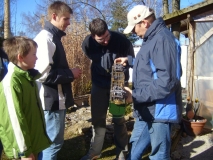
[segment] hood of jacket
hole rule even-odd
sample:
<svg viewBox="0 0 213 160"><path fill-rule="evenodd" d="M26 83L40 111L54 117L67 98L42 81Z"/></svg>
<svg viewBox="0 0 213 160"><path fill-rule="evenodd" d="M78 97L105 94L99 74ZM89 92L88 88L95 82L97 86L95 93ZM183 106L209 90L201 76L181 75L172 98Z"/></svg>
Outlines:
<svg viewBox="0 0 213 160"><path fill-rule="evenodd" d="M151 40L157 33L161 31L161 29L162 29L166 26L164 21L163 21L162 17L160 17L156 19L151 25L146 32L144 36L143 41L144 42Z"/></svg>

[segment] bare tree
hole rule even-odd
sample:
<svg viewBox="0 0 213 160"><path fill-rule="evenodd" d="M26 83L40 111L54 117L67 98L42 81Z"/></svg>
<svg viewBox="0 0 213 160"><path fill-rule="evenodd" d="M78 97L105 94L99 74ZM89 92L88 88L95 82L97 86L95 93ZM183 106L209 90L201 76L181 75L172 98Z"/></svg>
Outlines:
<svg viewBox="0 0 213 160"><path fill-rule="evenodd" d="M10 0L4 0L4 39L9 38L11 36L10 23Z"/></svg>
<svg viewBox="0 0 213 160"><path fill-rule="evenodd" d="M111 2L107 0L106 1L96 0L61 0L67 3L73 10L74 13L71 18L71 25L76 23L84 23L86 27L87 28L90 21L94 18L99 17L106 20L109 12L108 10L107 3ZM47 6L55 0L43 0L38 3L37 4L37 8L35 12L33 13L27 13L23 14L24 19L23 17L22 25L24 25L26 29L26 33L29 37L33 38L39 31L42 27L42 24L46 21L47 11Z"/></svg>
<svg viewBox="0 0 213 160"><path fill-rule="evenodd" d="M4 30L4 1L0 1L0 38L2 38L3 40L4 34L3 36Z"/></svg>
<svg viewBox="0 0 213 160"><path fill-rule="evenodd" d="M162 0L163 2L163 10L164 14L168 14L171 9L172 11L173 12L174 12L178 10L180 10L180 0L171 0L173 1L169 0ZM173 24L171 24L171 29L174 35L178 40L180 36L180 22L177 23ZM168 4L170 3L172 2L172 5L170 5ZM172 9L171 7L172 6Z"/></svg>
<svg viewBox="0 0 213 160"><path fill-rule="evenodd" d="M176 22L178 23L172 24L171 28L174 35L178 40L180 36L180 22ZM174 12L178 10L180 10L180 0L172 0L172 12Z"/></svg>
<svg viewBox="0 0 213 160"><path fill-rule="evenodd" d="M112 26L115 21L115 16L116 14L117 19L122 20L125 26L127 22L126 16L127 12L127 11L135 5L140 4L144 4L148 6L157 10L159 10L158 13L162 13L162 10L160 10L161 6L159 6L159 3L163 4L162 3L162 2L158 0L131 0L133 1L125 0L73 0L61 0L67 3L72 8L74 13L71 20L71 26L73 22L74 23L84 23L87 29L90 21L93 19L98 17L104 19L110 27ZM27 29L27 36L30 32L30 37L32 37L41 29L41 25L40 20L45 21L46 17L47 6L55 0L43 0L38 2L37 5L37 11L33 13L23 14L24 20L22 23ZM125 7L122 9L121 5ZM117 4L121 4L120 6Z"/></svg>
<svg viewBox="0 0 213 160"><path fill-rule="evenodd" d="M79 81L73 81L73 92L75 96L82 94L85 92L87 84L90 84L90 74L88 70L88 66L90 65L90 61L83 53L81 47L82 42L86 35L90 34L88 30L88 26L92 19L96 18L100 18L104 19L107 23L110 29L120 31L127 26L127 11L135 5L144 3L152 8L154 7L156 9L163 7L158 6L158 0L143 0L145 1L137 0L102 0L64 0L73 10L74 14L72 15L70 20L71 24L66 30L67 34L63 39L63 43L68 61L70 67L77 66L81 68L83 72L82 77ZM47 9L48 5L54 1L52 0L42 0L37 6L37 10L33 13L24 14L24 20L23 24L27 30L26 35L34 38L35 36L41 29L46 19ZM24 34L21 31L20 34Z"/></svg>
<svg viewBox="0 0 213 160"><path fill-rule="evenodd" d="M163 12L164 14L168 14L169 13L169 9L168 0L163 0Z"/></svg>

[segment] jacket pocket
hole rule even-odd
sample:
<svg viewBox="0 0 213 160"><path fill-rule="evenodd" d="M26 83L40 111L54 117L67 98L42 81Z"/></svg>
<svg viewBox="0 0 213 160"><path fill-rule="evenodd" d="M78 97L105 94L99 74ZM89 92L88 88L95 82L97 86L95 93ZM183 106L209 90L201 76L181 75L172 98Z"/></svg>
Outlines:
<svg viewBox="0 0 213 160"><path fill-rule="evenodd" d="M176 100L174 92L173 94L172 94L164 99L156 101L155 112L154 117L156 121L172 122L177 123L179 122L178 113L177 115L178 111L177 110L178 108L176 104Z"/></svg>

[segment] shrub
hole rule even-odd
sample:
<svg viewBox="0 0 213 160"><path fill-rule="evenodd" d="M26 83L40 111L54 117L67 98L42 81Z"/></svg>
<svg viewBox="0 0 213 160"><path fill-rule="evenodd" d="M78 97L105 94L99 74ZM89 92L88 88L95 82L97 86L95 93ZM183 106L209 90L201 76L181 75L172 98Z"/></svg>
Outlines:
<svg viewBox="0 0 213 160"><path fill-rule="evenodd" d="M67 30L67 34L64 38L63 36L62 42L66 53L66 55L70 69L71 68L79 67L82 71L82 74L80 78L73 81L72 84L73 96L75 97L81 95L88 94L86 93L90 92L91 87L91 83L90 66L91 62L89 58L86 57L82 50L81 46L84 39L88 33L82 21L82 24L78 23L73 23Z"/></svg>

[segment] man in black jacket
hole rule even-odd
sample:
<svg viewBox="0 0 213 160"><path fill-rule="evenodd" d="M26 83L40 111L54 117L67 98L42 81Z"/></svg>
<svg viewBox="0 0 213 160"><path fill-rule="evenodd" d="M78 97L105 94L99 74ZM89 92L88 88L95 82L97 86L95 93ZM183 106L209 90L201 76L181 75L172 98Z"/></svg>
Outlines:
<svg viewBox="0 0 213 160"><path fill-rule="evenodd" d="M92 61L91 68L92 79L91 102L91 107L93 136L91 140L91 146L89 152L80 160L85 160L96 159L100 157L101 152L104 140L105 133L106 129L106 117L107 111L109 104L110 86L111 82L111 75L112 67L115 58L122 57L127 57L134 58L134 53L133 48L131 43L123 34L116 32L108 30L106 22L101 19L97 18L90 23L89 28L91 34L86 37L82 44L82 48L84 52ZM127 151L128 137L124 117L119 118L113 118L114 126L114 138L116 146L116 158L121 160L125 159L125 154ZM128 85L129 74L128 65L125 69L125 81Z"/></svg>
<svg viewBox="0 0 213 160"><path fill-rule="evenodd" d="M70 25L70 18L72 13L72 9L65 3L60 1L54 1L48 8L48 20L45 24L44 29L33 39L38 43L37 55L38 59L36 63L36 69L43 74L41 78L40 78L38 83L41 101L44 112L46 124L46 130L49 137L53 143L50 147L46 149L39 155L39 159L46 160L56 160L58 151L60 150L62 146L64 141L64 137L65 119L66 109L74 104L73 99L71 84L72 81L77 78L81 75L81 70L78 68L69 68L64 49L61 40L62 37L66 35L65 31L68 25Z"/></svg>

